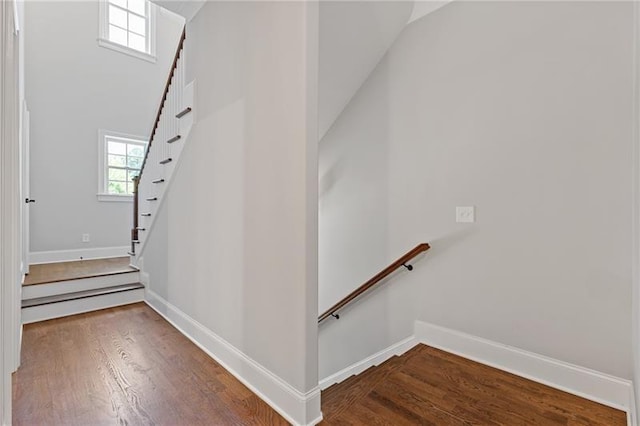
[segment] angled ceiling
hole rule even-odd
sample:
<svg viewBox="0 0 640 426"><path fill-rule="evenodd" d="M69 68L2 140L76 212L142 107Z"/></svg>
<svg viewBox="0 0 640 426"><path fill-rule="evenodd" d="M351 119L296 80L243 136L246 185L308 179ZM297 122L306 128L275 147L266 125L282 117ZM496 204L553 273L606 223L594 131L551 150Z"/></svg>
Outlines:
<svg viewBox="0 0 640 426"><path fill-rule="evenodd" d="M354 95L394 42L406 25L438 9L452 0L406 1L341 1L320 0L319 32L318 119L319 140L323 137ZM188 21L192 19L207 0L151 0L156 4L182 16Z"/></svg>
<svg viewBox="0 0 640 426"><path fill-rule="evenodd" d="M407 23L413 10L413 2L379 1L364 2L340 1L320 3L319 78L318 96L319 100L319 138L321 139L380 60Z"/></svg>

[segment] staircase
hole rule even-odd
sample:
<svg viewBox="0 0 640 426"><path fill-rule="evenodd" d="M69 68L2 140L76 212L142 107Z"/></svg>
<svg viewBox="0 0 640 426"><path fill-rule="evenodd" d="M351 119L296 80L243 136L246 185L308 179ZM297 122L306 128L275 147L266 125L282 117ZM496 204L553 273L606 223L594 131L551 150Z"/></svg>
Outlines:
<svg viewBox="0 0 640 426"><path fill-rule="evenodd" d="M22 323L25 324L142 301L144 297L144 287L139 281L139 271L129 265L129 257L87 260L34 265L30 266L30 272L22 286Z"/></svg>
<svg viewBox="0 0 640 426"><path fill-rule="evenodd" d="M367 424L374 425L541 425L545 426L574 424L611 426L628 424L624 412L585 399L503 371L427 346L419 344L401 356L394 356L383 363L324 390L322 396L323 425Z"/></svg>
<svg viewBox="0 0 640 426"><path fill-rule="evenodd" d="M144 249L147 238L153 227L157 212L160 208L170 183L174 171L179 163L180 155L193 125L195 113L193 112L194 94L194 82L185 85L185 62L183 53L184 43L187 35L184 28L179 43L153 127L143 164L139 175L134 181L134 212L131 248L131 264L136 265L140 256Z"/></svg>

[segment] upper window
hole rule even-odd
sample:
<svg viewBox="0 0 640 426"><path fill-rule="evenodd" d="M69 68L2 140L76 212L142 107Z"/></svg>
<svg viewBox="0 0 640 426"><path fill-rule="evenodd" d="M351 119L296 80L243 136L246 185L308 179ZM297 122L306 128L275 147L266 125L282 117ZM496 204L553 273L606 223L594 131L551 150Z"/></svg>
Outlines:
<svg viewBox="0 0 640 426"><path fill-rule="evenodd" d="M102 0L100 4L100 32L99 45L104 46L148 60L155 61L155 46L154 9L152 4L147 0Z"/></svg>
<svg viewBox="0 0 640 426"><path fill-rule="evenodd" d="M133 178L139 175L144 158L147 142L141 138L112 132L100 131L99 138L100 146L99 151L101 155L99 161L100 168L99 185L99 199L104 201L123 200L130 198L133 194Z"/></svg>

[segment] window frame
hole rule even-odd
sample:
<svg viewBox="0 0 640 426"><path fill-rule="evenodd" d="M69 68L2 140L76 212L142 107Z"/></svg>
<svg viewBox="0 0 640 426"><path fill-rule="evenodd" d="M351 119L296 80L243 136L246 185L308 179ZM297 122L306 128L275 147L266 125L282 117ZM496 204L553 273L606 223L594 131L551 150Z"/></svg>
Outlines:
<svg viewBox="0 0 640 426"><path fill-rule="evenodd" d="M117 132L100 129L98 133L99 144L98 149L99 156L98 161L98 191L97 195L98 201L117 202L133 202L133 195L125 194L112 194L108 192L108 171L109 167L107 163L108 159L108 140L118 139L124 142L132 142L144 146L145 154L148 147L148 140L144 137Z"/></svg>
<svg viewBox="0 0 640 426"><path fill-rule="evenodd" d="M146 2L147 13L146 22L147 27L146 42L147 51L145 52L114 42L109 39L109 19L108 8L110 3L109 0L99 0L99 32L97 41L99 46L120 52L152 63L156 63L156 11L157 9L153 3L149 1ZM114 6L124 10L118 6Z"/></svg>

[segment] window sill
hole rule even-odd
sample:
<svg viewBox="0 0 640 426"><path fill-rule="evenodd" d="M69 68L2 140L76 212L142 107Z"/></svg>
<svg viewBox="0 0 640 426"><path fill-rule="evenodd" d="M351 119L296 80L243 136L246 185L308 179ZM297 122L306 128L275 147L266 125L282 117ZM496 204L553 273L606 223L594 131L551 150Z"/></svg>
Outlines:
<svg viewBox="0 0 640 426"><path fill-rule="evenodd" d="M131 195L122 195L102 193L98 193L97 196L98 201L105 202L133 202L133 196Z"/></svg>
<svg viewBox="0 0 640 426"><path fill-rule="evenodd" d="M123 53L136 58L144 60L148 62L155 63L157 58L153 55L143 52L115 43L103 38L98 38L98 45L118 52Z"/></svg>

